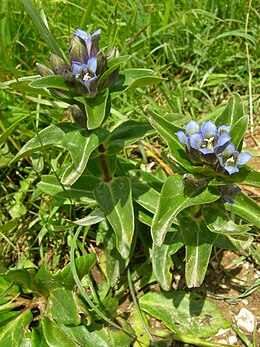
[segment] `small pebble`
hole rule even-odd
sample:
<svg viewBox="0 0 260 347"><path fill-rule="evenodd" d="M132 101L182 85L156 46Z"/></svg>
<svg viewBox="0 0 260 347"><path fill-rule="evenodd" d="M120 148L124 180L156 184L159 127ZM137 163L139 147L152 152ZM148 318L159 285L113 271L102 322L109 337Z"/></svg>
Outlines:
<svg viewBox="0 0 260 347"><path fill-rule="evenodd" d="M255 317L248 309L244 308L242 308L236 318L237 320L237 324L240 328L244 328L245 330L249 332L253 332L255 327Z"/></svg>
<svg viewBox="0 0 260 347"><path fill-rule="evenodd" d="M249 303L250 302L246 299L243 299L242 302L244 305L248 305Z"/></svg>
<svg viewBox="0 0 260 347"><path fill-rule="evenodd" d="M211 260L211 264L214 270L216 270L218 267L218 262L213 260L212 262Z"/></svg>
<svg viewBox="0 0 260 347"><path fill-rule="evenodd" d="M228 344L233 345L237 343L238 343L237 337L233 335L231 336L229 336L227 340Z"/></svg>

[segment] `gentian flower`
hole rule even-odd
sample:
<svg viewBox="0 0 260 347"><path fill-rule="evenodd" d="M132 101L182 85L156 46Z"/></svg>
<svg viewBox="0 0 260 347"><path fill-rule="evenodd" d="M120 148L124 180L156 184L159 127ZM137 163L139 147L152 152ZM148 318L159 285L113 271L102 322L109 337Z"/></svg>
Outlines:
<svg viewBox="0 0 260 347"><path fill-rule="evenodd" d="M109 60L118 56L118 51L115 47L107 56L100 50L99 50L100 30L98 30L91 35L83 30L77 29L71 39L68 55L70 64L66 63L63 59L52 53L50 59L51 69L41 64L37 64L39 74L43 76L54 75L62 75L65 83L69 87L69 92L64 91L57 89L50 89L61 97L72 98L78 96L83 96L89 98L94 97L104 89L112 87L118 77L119 67L111 72L102 83L99 83L100 78L108 68L108 62Z"/></svg>
<svg viewBox="0 0 260 347"><path fill-rule="evenodd" d="M234 203L233 199L240 193L241 189L235 185L231 183L229 184L220 186L220 190L222 194L220 199L225 202L227 202L232 205Z"/></svg>
<svg viewBox="0 0 260 347"><path fill-rule="evenodd" d="M218 161L217 155L227 144L230 139L229 130L229 126L222 126L217 129L215 123L211 121L203 122L201 128L197 122L192 120L187 123L186 128L186 133L179 131L176 134L180 142L185 143L187 147L189 158L194 162L205 162L210 164L214 164Z"/></svg>
<svg viewBox="0 0 260 347"><path fill-rule="evenodd" d="M235 146L231 143L229 143L223 151L219 155L218 153L219 164L224 170L224 172L228 172L230 175L239 171L238 166L246 163L253 157L247 152L243 152L239 153L235 148Z"/></svg>

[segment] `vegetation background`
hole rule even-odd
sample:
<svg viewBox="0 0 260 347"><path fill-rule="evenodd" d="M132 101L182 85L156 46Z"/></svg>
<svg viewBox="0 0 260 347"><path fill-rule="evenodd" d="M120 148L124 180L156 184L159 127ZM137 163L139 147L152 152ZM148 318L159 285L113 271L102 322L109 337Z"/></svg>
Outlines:
<svg viewBox="0 0 260 347"><path fill-rule="evenodd" d="M248 151L255 156L259 155L259 119L256 115L259 108L259 10L257 1L245 0L217 0L193 1L187 0L143 1L131 0L121 1L105 0L88 1L46 0L34 0L35 6L66 56L69 40L77 28L92 32L101 27L101 47L107 47L107 53L114 45L118 48L121 55L131 55L130 59L126 62L126 66L152 69L160 76L164 77L165 81L156 87L135 90L117 99L112 106L111 128L124 119L146 120L152 110L181 126L191 118L197 120L205 120L220 112L228 98L235 92L241 95L251 122L245 142ZM22 146L38 132L49 124L55 124L69 117L61 101L57 102L47 96L34 95L18 86L16 90L6 89L0 90L0 135L13 124L15 124L7 139L1 138L0 146L0 237L1 241L0 264L7 268L39 267L44 260L52 271L64 267L69 261L68 245L70 233L63 225L66 218L71 212L66 205L57 208L51 199L35 187L41 175L56 167L59 158L36 156L32 163L26 159L10 166L8 164ZM49 65L49 50L20 1L2 0L0 7L0 82L37 74L35 66L36 62ZM148 145L156 145L150 157L144 153L144 147L140 144L128 150L129 156L142 158L143 164L152 167L158 165L158 153L165 148L158 138L148 138ZM258 190L252 189L248 192L255 200L259 198ZM259 161L255 159L250 163L259 170ZM256 243L247 254L246 259L255 251ZM79 218L83 210L79 208L75 212ZM94 243L88 247L96 247Z"/></svg>

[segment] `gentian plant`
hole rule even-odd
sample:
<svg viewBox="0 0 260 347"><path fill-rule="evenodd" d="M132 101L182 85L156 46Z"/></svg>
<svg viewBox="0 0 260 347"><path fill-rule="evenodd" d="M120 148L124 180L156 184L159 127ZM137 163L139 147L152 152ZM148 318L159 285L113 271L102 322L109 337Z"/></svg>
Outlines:
<svg viewBox="0 0 260 347"><path fill-rule="evenodd" d="M67 218L67 227L70 231L70 263L56 274L52 274L44 265L35 273L29 275L30 288L25 292L35 297L21 315L24 329L33 319L31 307L40 307L41 320L30 336L33 342L45 341L47 345L54 345L52 331L58 331L60 344L89 346L88 341L92 340L92 347L102 339L102 346L115 346L118 340L125 340L120 346L129 346L138 339L138 328L117 315L118 298L106 295L116 289L120 295L120 279L128 269L129 288L132 294L130 267L135 248L140 248L149 259L143 265L143 270L149 273L147 284L156 281L167 294L154 292L143 295L136 306L162 320L161 313L168 315L166 308L169 303L176 302L172 310L176 311L175 320L169 320L166 325L177 337L182 334L181 341L188 341L186 337L200 327L197 337L209 337L221 327L227 327L226 322L218 318L205 330L202 321L210 316L209 306L189 320L189 308L182 323L183 313L178 314L180 298L178 292L171 291L173 278L171 270L174 266L172 256L182 249L186 252L184 262L186 283L189 288L199 286L203 283L213 247L242 249L253 241L249 232L252 224L260 226L256 214L259 209L254 201L243 193L237 184L259 186L259 173L245 165L251 158L250 154L242 151L243 138L247 128L248 118L245 114L240 96L235 94L229 100L223 112L215 119L200 123L191 120L181 128L154 112L150 112L148 121L125 120L111 128L110 119L113 100L129 90L159 83L164 80L148 69L124 69L123 65L129 57L119 55L118 49L114 48L106 55L99 47L101 33L98 29L92 35L78 28L71 38L68 53L68 60L57 50L50 55L50 67L37 63L37 70L41 74L28 79L29 87L65 102L74 120L50 125L43 129L24 145L12 162L31 157L34 152L53 155L52 148L57 147L62 154L56 162L55 171L41 177L36 189L56 200L58 205L76 207L73 218ZM152 134L158 137L167 144L167 156L161 159L168 168L166 174L161 166L152 173L125 157L126 148ZM78 238L82 231L96 237L96 243L103 246L106 260L103 266L107 284L105 288L94 289L89 274L97 262L95 254L88 254L78 246ZM17 302L17 308L22 304L13 298L19 297L21 283L15 279L18 274L11 271L4 275L2 285L8 289L10 306ZM187 307L191 307L195 303L189 293L181 292ZM158 306L168 304L161 310L153 311L155 302ZM121 330L104 327L104 321ZM85 214L79 218L76 212L79 207ZM149 337L152 342L154 337L148 332ZM140 263L135 271L140 271ZM87 286L91 293L86 292Z"/></svg>

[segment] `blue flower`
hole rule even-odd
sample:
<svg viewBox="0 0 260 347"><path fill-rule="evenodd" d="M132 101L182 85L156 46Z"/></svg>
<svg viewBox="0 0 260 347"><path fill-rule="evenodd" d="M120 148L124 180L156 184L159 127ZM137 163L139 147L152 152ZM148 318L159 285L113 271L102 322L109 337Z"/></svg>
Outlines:
<svg viewBox="0 0 260 347"><path fill-rule="evenodd" d="M203 122L201 128L197 122L192 120L187 123L186 128L186 134L182 131L178 131L176 134L180 142L186 144L188 152L190 158L193 162L197 162L202 161L210 164L214 164L218 161L217 154L226 146L230 139L229 130L229 126L222 126L217 129L215 123L211 121Z"/></svg>
<svg viewBox="0 0 260 347"><path fill-rule="evenodd" d="M239 171L238 166L246 163L253 157L247 152L243 152L239 153L235 148L235 146L231 143L230 142L220 154L218 154L219 164L224 170L224 172L228 172L230 175Z"/></svg>
<svg viewBox="0 0 260 347"><path fill-rule="evenodd" d="M43 76L54 74L63 76L65 82L69 89L69 92L56 89L50 89L60 96L68 98L79 96L84 96L90 98L94 97L106 88L111 88L115 83L117 79L119 71L119 68L112 70L110 74L107 73L106 78L99 81L101 77L108 69L108 61L118 56L118 51L115 47L107 56L99 49L99 41L101 37L100 30L95 31L92 35L80 29L77 29L71 39L68 55L70 64L67 64L63 59L52 53L50 61L52 69L51 70L41 64L37 64L38 72Z"/></svg>
<svg viewBox="0 0 260 347"><path fill-rule="evenodd" d="M227 202L232 205L234 203L233 199L240 193L241 189L235 185L231 183L229 184L220 186L220 190L222 194L221 196L221 200L225 202Z"/></svg>

